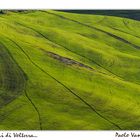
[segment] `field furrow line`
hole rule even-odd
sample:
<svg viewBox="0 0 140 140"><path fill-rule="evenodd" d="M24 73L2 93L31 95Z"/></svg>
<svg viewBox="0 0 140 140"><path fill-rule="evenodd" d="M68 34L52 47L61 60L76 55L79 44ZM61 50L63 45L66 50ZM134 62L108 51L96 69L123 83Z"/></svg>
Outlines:
<svg viewBox="0 0 140 140"><path fill-rule="evenodd" d="M40 130L43 130L42 125L41 116L39 111L35 104L34 104L32 100L29 96L27 90L26 89L24 90L25 94L26 98L27 98L37 113L38 117Z"/></svg>

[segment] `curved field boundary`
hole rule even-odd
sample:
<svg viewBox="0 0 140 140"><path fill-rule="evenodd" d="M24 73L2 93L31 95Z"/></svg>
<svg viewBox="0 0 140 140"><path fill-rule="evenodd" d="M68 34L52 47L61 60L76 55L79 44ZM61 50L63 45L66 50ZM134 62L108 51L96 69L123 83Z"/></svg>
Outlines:
<svg viewBox="0 0 140 140"><path fill-rule="evenodd" d="M35 110L38 116L39 124L40 130L43 130L42 125L41 117L40 113L38 109L32 100L29 96L27 90L26 89L24 90L25 94L26 98L27 98Z"/></svg>

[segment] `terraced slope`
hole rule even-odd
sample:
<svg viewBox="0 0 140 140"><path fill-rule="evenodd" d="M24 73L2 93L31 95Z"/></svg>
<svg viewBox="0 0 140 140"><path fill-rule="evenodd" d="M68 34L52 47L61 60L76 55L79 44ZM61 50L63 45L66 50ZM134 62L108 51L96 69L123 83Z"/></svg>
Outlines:
<svg viewBox="0 0 140 140"><path fill-rule="evenodd" d="M24 130L123 130L140 129L140 43L140 22L132 19L104 15L82 14L47 10L49 11L9 11L3 12L0 16L0 129Z"/></svg>

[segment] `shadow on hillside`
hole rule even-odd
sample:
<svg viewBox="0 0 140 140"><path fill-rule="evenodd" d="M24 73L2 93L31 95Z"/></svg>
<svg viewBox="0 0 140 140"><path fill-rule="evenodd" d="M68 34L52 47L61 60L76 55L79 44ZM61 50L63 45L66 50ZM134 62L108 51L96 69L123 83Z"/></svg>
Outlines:
<svg viewBox="0 0 140 140"><path fill-rule="evenodd" d="M140 10L59 10L57 11L62 11L72 13L87 14L103 15L112 16L122 17L129 18L136 20L140 20Z"/></svg>

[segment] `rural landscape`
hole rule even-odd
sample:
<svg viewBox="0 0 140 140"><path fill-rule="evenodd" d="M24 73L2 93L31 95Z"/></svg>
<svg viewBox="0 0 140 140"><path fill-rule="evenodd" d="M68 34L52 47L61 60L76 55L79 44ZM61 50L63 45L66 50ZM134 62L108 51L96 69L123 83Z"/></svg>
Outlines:
<svg viewBox="0 0 140 140"><path fill-rule="evenodd" d="M12 11L2 10L0 13L0 130L140 130L140 11L115 11L91 10L87 11L81 10L62 10L18 10Z"/></svg>

